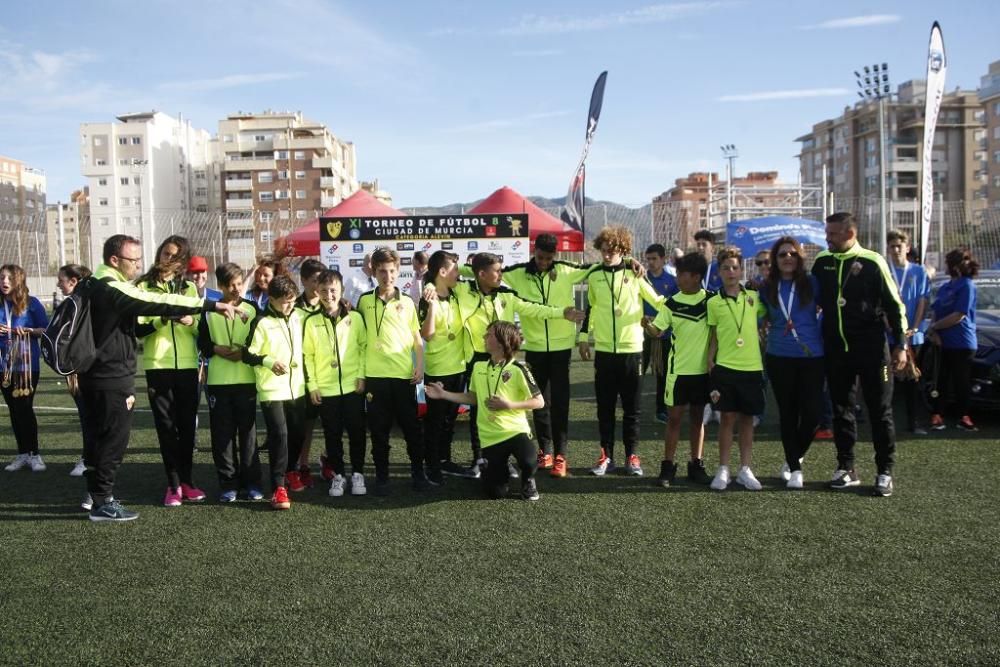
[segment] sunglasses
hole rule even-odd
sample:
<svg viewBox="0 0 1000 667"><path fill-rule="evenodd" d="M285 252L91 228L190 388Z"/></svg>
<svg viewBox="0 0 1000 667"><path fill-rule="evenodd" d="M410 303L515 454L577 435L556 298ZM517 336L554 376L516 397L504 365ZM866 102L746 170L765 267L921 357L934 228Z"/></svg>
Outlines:
<svg viewBox="0 0 1000 667"><path fill-rule="evenodd" d="M778 253L778 257L781 258L794 257L798 257L799 253L796 251L786 251Z"/></svg>
<svg viewBox="0 0 1000 667"><path fill-rule="evenodd" d="M766 261L755 261L755 265L758 267L767 266L771 265L769 260L764 260Z"/></svg>

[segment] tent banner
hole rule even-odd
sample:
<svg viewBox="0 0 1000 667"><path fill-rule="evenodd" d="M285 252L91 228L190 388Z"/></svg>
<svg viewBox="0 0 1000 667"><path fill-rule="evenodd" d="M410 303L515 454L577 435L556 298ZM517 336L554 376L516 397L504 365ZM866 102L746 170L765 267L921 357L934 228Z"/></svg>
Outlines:
<svg viewBox="0 0 1000 667"><path fill-rule="evenodd" d="M503 263L507 265L526 262L529 258L528 214L481 215L399 216L375 217L320 217L320 258L329 269L339 270L346 280L356 273L361 273L365 255L380 247L389 247L399 252L401 264L397 285L403 291L409 290L413 282L412 260L415 252L422 251L429 255L438 250L444 250L457 254L460 262L465 263L469 256L481 252L489 252L500 256Z"/></svg>
<svg viewBox="0 0 1000 667"><path fill-rule="evenodd" d="M758 221L750 220L727 223L726 244L738 246L746 258L764 250L769 250L776 240L784 236L795 237L800 243L817 245L825 248L827 244L825 233L825 225L821 222L803 219L789 218L768 219L763 218Z"/></svg>

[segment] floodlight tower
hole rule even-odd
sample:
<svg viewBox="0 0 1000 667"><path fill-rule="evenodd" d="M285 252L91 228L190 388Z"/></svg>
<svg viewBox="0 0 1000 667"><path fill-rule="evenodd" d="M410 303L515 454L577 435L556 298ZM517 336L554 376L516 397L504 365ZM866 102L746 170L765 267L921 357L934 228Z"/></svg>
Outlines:
<svg viewBox="0 0 1000 667"><path fill-rule="evenodd" d="M733 205L732 188L735 175L735 160L738 156L737 147L733 144L726 144L719 147L724 157L728 162L727 167L727 222L733 222L733 217L732 213Z"/></svg>
<svg viewBox="0 0 1000 667"><path fill-rule="evenodd" d="M890 86L887 63L875 64L863 67L864 74L854 70L858 88L857 95L865 102L876 100L878 107L879 174L880 180L879 192L880 210L880 229L879 246L880 252L884 257L887 253L886 240L887 226L886 171L885 158L886 154L885 139L885 100L891 101Z"/></svg>

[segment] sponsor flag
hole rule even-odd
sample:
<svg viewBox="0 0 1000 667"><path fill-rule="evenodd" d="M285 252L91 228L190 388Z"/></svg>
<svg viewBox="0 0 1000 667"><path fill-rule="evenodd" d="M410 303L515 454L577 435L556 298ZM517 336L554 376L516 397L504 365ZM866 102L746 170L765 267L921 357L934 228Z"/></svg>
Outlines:
<svg viewBox="0 0 1000 667"><path fill-rule="evenodd" d="M559 216L567 226L583 233L585 224L584 216L585 168L585 162L596 130L602 107L607 71L603 71L598 77L593 89L589 109L584 148L570 185L563 210Z"/></svg>
<svg viewBox="0 0 1000 667"><path fill-rule="evenodd" d="M935 21L931 29L929 45L927 68L926 95L924 117L921 206L921 225L920 248L922 262L926 253L929 239L931 217L933 205L933 180L932 159L935 128L944 92L946 69L946 60L942 33L939 24ZM943 252L943 248L938 250Z"/></svg>

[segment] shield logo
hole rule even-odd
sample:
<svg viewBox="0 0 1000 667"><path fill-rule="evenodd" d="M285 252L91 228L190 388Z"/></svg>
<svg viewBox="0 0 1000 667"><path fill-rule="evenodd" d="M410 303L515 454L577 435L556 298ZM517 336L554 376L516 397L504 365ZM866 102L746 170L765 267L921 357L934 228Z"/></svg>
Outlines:
<svg viewBox="0 0 1000 667"><path fill-rule="evenodd" d="M342 223L338 221L339 222L330 222L326 223L326 229L328 234L331 239L335 239L339 237L341 232L342 227Z"/></svg>

